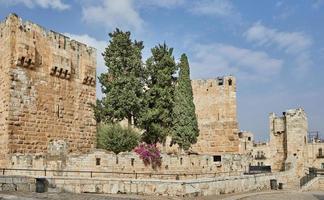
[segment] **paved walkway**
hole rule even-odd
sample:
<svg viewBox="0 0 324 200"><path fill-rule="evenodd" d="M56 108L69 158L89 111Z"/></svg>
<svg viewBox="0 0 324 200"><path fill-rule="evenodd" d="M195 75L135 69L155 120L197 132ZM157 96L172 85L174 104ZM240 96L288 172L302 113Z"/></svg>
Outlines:
<svg viewBox="0 0 324 200"><path fill-rule="evenodd" d="M191 200L215 200L219 199L224 200L276 200L280 199L287 200L324 200L324 191L312 192L285 191L284 191L267 191L263 192L256 192L237 194L227 195L213 196L203 197L189 198L171 197L149 196L127 195L110 195L88 194L81 194L59 193L33 193L11 192L0 192L0 200L137 200L141 199L148 200L178 200L182 199Z"/></svg>

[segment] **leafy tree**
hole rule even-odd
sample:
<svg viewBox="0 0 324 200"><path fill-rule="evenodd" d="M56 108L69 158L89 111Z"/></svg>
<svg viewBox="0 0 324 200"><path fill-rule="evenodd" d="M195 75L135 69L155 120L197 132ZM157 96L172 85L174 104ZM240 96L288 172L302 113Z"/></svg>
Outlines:
<svg viewBox="0 0 324 200"><path fill-rule="evenodd" d="M132 41L130 37L132 33L128 32L124 32L118 29L108 35L111 37L108 45L103 54L106 66L108 67L108 72L100 75L99 80L102 85L102 92L106 95L102 100L102 112L106 121L115 122L127 119L130 126L133 118L135 123L136 123L140 108L141 110L144 83L143 79L144 71L142 60L142 54L141 52L144 47L142 42Z"/></svg>
<svg viewBox="0 0 324 200"><path fill-rule="evenodd" d="M182 149L187 150L189 149L191 145L197 142L197 138L199 134L198 125L196 116L195 111L195 106L193 102L193 96L192 87L190 79L190 72L188 60L186 55L182 53L181 59L179 65L180 70L177 85L175 91L175 103L173 115L173 121L172 140L171 144L178 144Z"/></svg>
<svg viewBox="0 0 324 200"><path fill-rule="evenodd" d="M94 111L94 116L97 123L98 124L100 124L103 120L104 122L104 112L103 114L104 109L101 101L97 99L96 101L96 105L91 104L92 107Z"/></svg>
<svg viewBox="0 0 324 200"><path fill-rule="evenodd" d="M121 125L117 124L101 124L98 129L97 138L97 142L98 148L102 148L107 150L112 151L117 154L121 152L131 151L132 150L138 145L139 141L139 136L137 132L130 128L123 128Z"/></svg>
<svg viewBox="0 0 324 200"><path fill-rule="evenodd" d="M177 69L174 58L172 54L173 50L172 48L168 48L166 44L158 45L151 49L152 56L146 61L146 76L147 74L146 83L146 89L144 97L144 105L141 114L140 121L141 128L145 130L142 136L143 141L149 144L153 144L159 142L164 142L167 135L169 135L171 131L172 123L172 119L174 91L174 86L175 80L174 75Z"/></svg>

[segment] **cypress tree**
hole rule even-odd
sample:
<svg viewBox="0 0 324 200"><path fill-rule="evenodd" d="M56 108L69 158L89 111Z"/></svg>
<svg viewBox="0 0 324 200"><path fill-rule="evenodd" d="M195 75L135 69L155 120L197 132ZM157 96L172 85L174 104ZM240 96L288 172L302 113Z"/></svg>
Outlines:
<svg viewBox="0 0 324 200"><path fill-rule="evenodd" d="M146 65L147 78L146 79L145 103L142 112L140 120L141 122L141 127L144 131L142 138L146 143L150 144L154 144L158 142L165 142L166 136L170 134L172 126L172 116L174 101L174 90L175 80L174 76L176 72L177 68L174 58L172 54L174 49L168 48L166 44L161 45L161 44L151 49L152 56L147 60Z"/></svg>
<svg viewBox="0 0 324 200"><path fill-rule="evenodd" d="M195 106L193 102L193 96L192 87L190 79L190 72L188 60L186 55L182 53L181 59L179 65L180 70L177 85L175 91L175 103L173 113L173 121L172 140L171 144L178 144L181 149L188 150L191 145L197 142L197 138L199 134L198 125L196 116L195 111Z"/></svg>
<svg viewBox="0 0 324 200"><path fill-rule="evenodd" d="M103 54L106 65L108 69L107 72L100 75L99 80L102 85L102 91L105 95L101 102L103 107L103 114L106 121L111 122L120 121L126 119L128 120L128 124L129 126L134 118L135 124L142 104L144 82L143 80L144 70L142 60L142 54L141 52L144 47L142 42L132 41L130 37L131 36L131 32L124 32L118 29L116 29L113 33L109 33L110 41Z"/></svg>

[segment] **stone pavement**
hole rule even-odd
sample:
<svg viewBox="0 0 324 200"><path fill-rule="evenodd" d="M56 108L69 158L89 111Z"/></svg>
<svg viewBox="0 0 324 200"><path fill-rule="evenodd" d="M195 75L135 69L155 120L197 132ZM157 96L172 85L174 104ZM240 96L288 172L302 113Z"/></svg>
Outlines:
<svg viewBox="0 0 324 200"><path fill-rule="evenodd" d="M266 191L262 192L254 192L237 194L200 197L185 198L175 197L150 196L128 195L121 194L117 195L84 194L58 193L34 193L12 192L0 192L0 200L137 200L141 199L146 200L178 200L182 199L191 200L215 200L219 199L224 200L276 200L280 199L289 200L324 200L324 191L309 192L287 191Z"/></svg>

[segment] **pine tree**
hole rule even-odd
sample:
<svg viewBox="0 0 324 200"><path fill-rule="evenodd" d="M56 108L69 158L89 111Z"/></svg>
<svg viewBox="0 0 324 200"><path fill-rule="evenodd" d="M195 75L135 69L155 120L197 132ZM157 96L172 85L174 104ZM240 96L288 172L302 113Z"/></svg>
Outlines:
<svg viewBox="0 0 324 200"><path fill-rule="evenodd" d="M143 79L144 71L142 60L142 54L141 52L144 47L142 42L132 41L130 37L132 33L128 32L124 32L117 29L114 32L109 34L111 39L103 54L106 65L108 69L107 73L100 74L99 80L102 85L102 91L105 95L101 102L104 110L102 111L106 121L111 122L121 121L127 118L129 126L132 122L132 118L136 124L136 121L142 104L143 91L144 83Z"/></svg>
<svg viewBox="0 0 324 200"><path fill-rule="evenodd" d="M174 58L172 54L173 50L172 48L168 48L166 44L162 44L154 47L151 51L152 55L146 62L146 68L147 76L146 81L145 102L140 119L141 123L141 128L146 131L142 134L142 138L145 142L150 144L154 144L158 142L165 142L166 136L170 134L172 126L172 116L174 101L174 90L175 80L174 76L176 72L177 68Z"/></svg>
<svg viewBox="0 0 324 200"><path fill-rule="evenodd" d="M191 145L197 142L197 138L199 134L198 125L196 116L195 111L195 106L193 102L193 96L192 87L190 79L190 71L187 56L183 54L180 61L179 66L180 70L177 85L175 91L175 103L173 115L172 144L178 144L181 149L188 150Z"/></svg>

